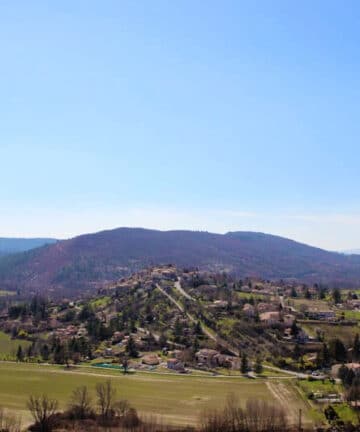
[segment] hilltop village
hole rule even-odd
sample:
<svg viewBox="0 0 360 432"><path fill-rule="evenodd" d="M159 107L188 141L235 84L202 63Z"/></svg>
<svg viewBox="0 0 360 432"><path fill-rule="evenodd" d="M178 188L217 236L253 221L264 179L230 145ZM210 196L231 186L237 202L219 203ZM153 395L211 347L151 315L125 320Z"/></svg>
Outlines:
<svg viewBox="0 0 360 432"><path fill-rule="evenodd" d="M29 304L8 302L0 314L1 329L13 337L31 341L33 350L30 357L37 358L47 345L50 353L53 346L76 345L82 349L62 349L68 362L103 360L118 363L120 358L127 356L129 368L164 367L184 373L195 368L207 370L221 368L236 371L240 369L240 359L246 356L249 360L248 368L257 359L263 363L269 361L280 367L298 371L322 369L327 365L321 363L321 352L326 344L330 350L334 338L340 340L346 352L346 358L354 363L357 358L352 349L360 313L360 298L355 291L329 290L325 287L316 285L310 286L280 281L276 283L262 280L235 280L224 273L219 274L166 266L147 269L103 288L92 298L75 301L64 300L57 305L40 296L35 296Z"/></svg>
<svg viewBox="0 0 360 432"><path fill-rule="evenodd" d="M99 290L97 294L86 299L66 300L56 303L42 296L36 296L29 302L19 302L10 297L3 301L0 316L0 329L12 340L13 352L2 353L2 359L23 362L61 364L70 369L80 364L127 373L142 371L172 374L244 376L250 380L280 374L298 377L298 390L320 410L322 403L346 405L352 409L360 396L358 381L360 374L360 293L355 290L329 289L325 286L315 284L311 286L290 281L269 281L250 278L239 280L225 273L206 272L195 269L182 269L169 265L149 268L110 284Z"/></svg>

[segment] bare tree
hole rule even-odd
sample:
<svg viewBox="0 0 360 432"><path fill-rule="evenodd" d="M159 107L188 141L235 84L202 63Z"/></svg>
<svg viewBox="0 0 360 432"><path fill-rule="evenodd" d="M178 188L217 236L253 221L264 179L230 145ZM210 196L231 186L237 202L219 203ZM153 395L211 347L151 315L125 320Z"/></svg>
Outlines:
<svg viewBox="0 0 360 432"><path fill-rule="evenodd" d="M21 419L13 415L6 413L1 407L0 410L0 431L9 432L20 432L21 430Z"/></svg>
<svg viewBox="0 0 360 432"><path fill-rule="evenodd" d="M112 383L109 379L104 383L99 383L96 387L97 399L100 410L100 414L103 420L110 419L114 414L114 405L115 401L116 391L112 384Z"/></svg>
<svg viewBox="0 0 360 432"><path fill-rule="evenodd" d="M264 401L254 400L249 400L246 405L245 409L242 408L235 396L229 394L224 409L220 410L213 410L204 413L201 418L201 432L283 432L287 430L288 426L284 410L280 407L276 407Z"/></svg>
<svg viewBox="0 0 360 432"><path fill-rule="evenodd" d="M58 401L54 399L50 399L47 395L37 396L30 396L30 397L27 403L27 406L34 420L39 432L52 432L54 425L54 416L57 410L58 406Z"/></svg>
<svg viewBox="0 0 360 432"><path fill-rule="evenodd" d="M131 408L129 403L127 400L123 399L119 400L114 403L114 410L116 414L118 417L122 417L126 415L126 414L129 410Z"/></svg>
<svg viewBox="0 0 360 432"><path fill-rule="evenodd" d="M80 386L73 390L70 400L69 407L69 413L73 418L78 419L85 419L91 417L93 413L91 396L90 395L87 386Z"/></svg>

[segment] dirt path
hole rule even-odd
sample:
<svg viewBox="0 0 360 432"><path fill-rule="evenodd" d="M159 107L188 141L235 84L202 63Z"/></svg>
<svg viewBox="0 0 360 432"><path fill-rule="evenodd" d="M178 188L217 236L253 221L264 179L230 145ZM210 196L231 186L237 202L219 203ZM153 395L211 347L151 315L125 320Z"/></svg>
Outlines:
<svg viewBox="0 0 360 432"><path fill-rule="evenodd" d="M196 300L188 294L181 286L181 285L180 281L176 281L174 284L175 289L179 291L181 295L182 295L189 300L194 301Z"/></svg>
<svg viewBox="0 0 360 432"><path fill-rule="evenodd" d="M183 313L184 313L184 309L182 305L178 302L169 294L158 284L157 283L157 287L170 301Z"/></svg>
<svg viewBox="0 0 360 432"><path fill-rule="evenodd" d="M288 420L291 424L298 424L299 420L300 410L301 409L303 413L307 407L299 405L299 400L298 395L295 395L293 391L289 386L282 382L273 382L267 382L266 385L269 390L274 397L279 403L281 407L285 410ZM303 423L307 423L307 420L303 418Z"/></svg>

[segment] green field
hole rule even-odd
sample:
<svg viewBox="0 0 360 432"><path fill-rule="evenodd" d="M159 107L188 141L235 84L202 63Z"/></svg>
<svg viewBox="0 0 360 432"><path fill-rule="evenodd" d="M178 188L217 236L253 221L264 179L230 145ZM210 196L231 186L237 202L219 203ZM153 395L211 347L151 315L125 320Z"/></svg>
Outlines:
<svg viewBox="0 0 360 432"><path fill-rule="evenodd" d="M353 341L356 334L359 333L360 335L360 327L356 325L347 326L339 324L340 325L333 325L322 322L307 324L306 325L304 320L301 325L304 330L311 336L316 336L316 331L318 330L324 333L326 339L329 340L333 338L339 338L345 343L351 344Z"/></svg>
<svg viewBox="0 0 360 432"><path fill-rule="evenodd" d="M256 398L283 405L292 421L296 422L297 414L300 407L305 413L308 408L296 390L292 379L281 379L253 380L242 378L188 376L148 373L139 373L125 376L115 372L87 367L79 368L75 370L67 371L60 367L19 363L0 363L0 407L4 407L21 413L24 420L29 421L29 417L25 407L26 401L30 394L46 394L59 400L60 404L64 407L72 390L79 385L88 385L93 393L96 384L110 377L117 388L117 394L119 398L125 398L143 414L158 415L165 423L183 425L197 423L199 414L204 408L220 408L226 397L233 392L243 404L249 398Z"/></svg>
<svg viewBox="0 0 360 432"><path fill-rule="evenodd" d="M340 394L343 390L340 384L333 383L328 380L299 380L297 384L306 394L318 392L325 393L335 393Z"/></svg>
<svg viewBox="0 0 360 432"><path fill-rule="evenodd" d="M267 297L266 296L262 294L252 293L241 292L237 292L236 295L237 296L241 299L245 299L248 300L252 298L252 299L257 300L262 300Z"/></svg>
<svg viewBox="0 0 360 432"><path fill-rule="evenodd" d="M350 310L346 310L344 311L340 311L338 312L338 316L344 315L345 320L358 321L360 321L360 311Z"/></svg>
<svg viewBox="0 0 360 432"><path fill-rule="evenodd" d="M289 298L289 304L294 306L296 309L300 310L302 305L303 306L309 309L328 310L329 308L329 303L325 300L314 299L296 298Z"/></svg>
<svg viewBox="0 0 360 432"><path fill-rule="evenodd" d="M27 347L32 344L28 341L26 341L18 339L11 339L11 337L3 332L0 331L0 359L7 359L14 358L15 355L19 345L21 345L23 349Z"/></svg>

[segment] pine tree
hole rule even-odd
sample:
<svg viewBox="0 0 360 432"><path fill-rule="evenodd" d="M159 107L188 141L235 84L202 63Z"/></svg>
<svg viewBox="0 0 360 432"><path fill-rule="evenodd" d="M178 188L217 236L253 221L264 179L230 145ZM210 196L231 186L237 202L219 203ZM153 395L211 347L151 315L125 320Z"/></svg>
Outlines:
<svg viewBox="0 0 360 432"><path fill-rule="evenodd" d="M291 292L290 296L294 298L297 297L297 293L295 287L293 287L291 288Z"/></svg>
<svg viewBox="0 0 360 432"><path fill-rule="evenodd" d="M138 353L136 345L134 340L132 336L130 336L127 343L126 348L126 352L127 352L129 356L134 358L138 357Z"/></svg>
<svg viewBox="0 0 360 432"><path fill-rule="evenodd" d="M248 372L249 368L248 359L246 354L245 352L242 356L241 361L241 365L240 369L242 374L246 374Z"/></svg>
<svg viewBox="0 0 360 432"><path fill-rule="evenodd" d="M333 300L335 304L337 304L341 303L342 299L341 301L341 293L339 289L337 288L335 288L332 293Z"/></svg>
<svg viewBox="0 0 360 432"><path fill-rule="evenodd" d="M327 345L325 342L323 345L322 354L323 366L325 366L325 367L330 365L331 356Z"/></svg>
<svg viewBox="0 0 360 432"><path fill-rule="evenodd" d="M256 359L255 366L254 370L256 374L261 374L263 371L263 367L262 362L260 357L257 357Z"/></svg>
<svg viewBox="0 0 360 432"><path fill-rule="evenodd" d="M331 340L329 346L329 350L332 358L336 360L338 362L346 362L347 358L347 351L344 345L340 339L336 338L336 339Z"/></svg>
<svg viewBox="0 0 360 432"><path fill-rule="evenodd" d="M353 346L353 359L355 360L359 360L360 358L360 340L358 332L355 336Z"/></svg>
<svg viewBox="0 0 360 432"><path fill-rule="evenodd" d="M202 329L200 321L197 321L194 327L194 333L197 335L202 335Z"/></svg>
<svg viewBox="0 0 360 432"><path fill-rule="evenodd" d="M17 361L22 362L24 359L24 355L21 345L19 345L18 348L16 356L17 360Z"/></svg>

